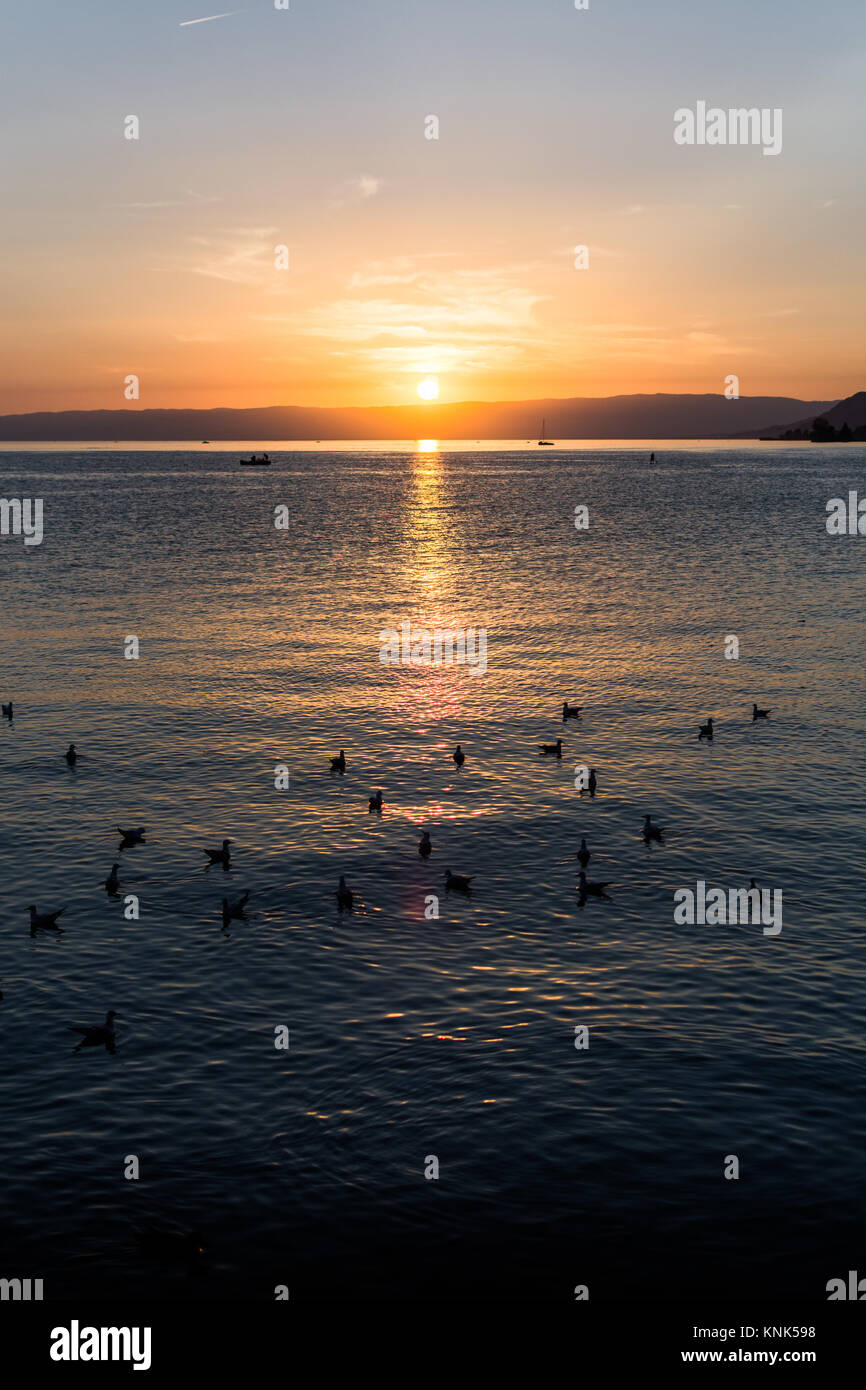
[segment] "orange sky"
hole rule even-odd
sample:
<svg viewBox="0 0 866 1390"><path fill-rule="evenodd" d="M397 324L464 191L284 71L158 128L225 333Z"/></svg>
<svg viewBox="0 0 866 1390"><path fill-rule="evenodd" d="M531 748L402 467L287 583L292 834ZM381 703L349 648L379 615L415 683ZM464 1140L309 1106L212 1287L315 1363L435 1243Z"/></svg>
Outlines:
<svg viewBox="0 0 866 1390"><path fill-rule="evenodd" d="M791 56L770 22L750 29L751 54L732 72L723 59L741 46L715 16L684 32L679 7L625 4L626 15L526 12L526 6L480 2L475 25L449 0L432 16L384 6L376 24L351 4L270 15L249 12L180 28L175 5L158 0L141 15L60 16L51 30L23 13L12 46L19 60L6 102L22 106L21 139L4 153L2 412L122 407L124 377L140 377L138 408L273 405L359 405L416 402L418 380L434 374L443 401L666 391L723 392L727 375L738 375L741 393L833 399L863 388L862 198L850 188L851 151L837 137L858 101L857 59L840 41L832 53L811 54L808 78L790 72ZM716 99L784 106L786 141L779 158L763 158L760 149L680 148L672 142L672 111L704 90ZM141 117L140 140L124 140L122 119L131 110ZM41 75L38 106L24 76L38 56ZM425 139L425 117L439 112L439 140ZM574 247L589 247L589 269L574 269ZM88 48L88 66L69 62L75 44ZM274 266L280 245L289 246L289 270ZM785 30L787 45L798 42L797 20Z"/></svg>

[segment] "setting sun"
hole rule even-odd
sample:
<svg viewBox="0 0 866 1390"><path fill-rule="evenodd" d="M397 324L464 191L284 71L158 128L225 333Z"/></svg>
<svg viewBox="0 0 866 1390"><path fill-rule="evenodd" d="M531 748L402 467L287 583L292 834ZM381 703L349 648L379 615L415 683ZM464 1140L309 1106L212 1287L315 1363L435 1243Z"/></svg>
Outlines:
<svg viewBox="0 0 866 1390"><path fill-rule="evenodd" d="M437 377L429 376L418 383L417 388L417 392L420 398L424 400L433 400L438 399L439 393L439 383Z"/></svg>

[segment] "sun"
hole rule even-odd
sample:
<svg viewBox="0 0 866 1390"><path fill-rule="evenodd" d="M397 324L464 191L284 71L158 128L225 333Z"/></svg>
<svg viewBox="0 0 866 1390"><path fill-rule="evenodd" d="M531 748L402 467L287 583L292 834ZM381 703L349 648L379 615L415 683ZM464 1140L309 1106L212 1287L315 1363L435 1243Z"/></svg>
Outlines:
<svg viewBox="0 0 866 1390"><path fill-rule="evenodd" d="M427 401L438 399L439 393L439 384L438 379L434 376L429 376L418 383L417 388L418 396L422 399Z"/></svg>

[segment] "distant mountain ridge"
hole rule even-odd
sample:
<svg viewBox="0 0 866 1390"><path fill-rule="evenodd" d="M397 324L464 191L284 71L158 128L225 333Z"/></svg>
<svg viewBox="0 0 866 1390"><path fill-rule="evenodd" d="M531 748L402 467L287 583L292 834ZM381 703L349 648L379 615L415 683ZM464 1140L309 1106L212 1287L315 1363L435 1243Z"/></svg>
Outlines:
<svg viewBox="0 0 866 1390"><path fill-rule="evenodd" d="M769 420L777 420L779 430L836 409L833 401L805 401L797 398L756 396L730 400L721 395L656 393L593 398L540 399L516 402L468 402L389 406L324 408L289 406L201 409L135 409L47 412L0 416L0 441L238 441L458 439L538 439L543 417L549 439L638 438L647 439L756 437Z"/></svg>
<svg viewBox="0 0 866 1390"><path fill-rule="evenodd" d="M866 391L860 391L838 402L830 408L821 410L801 420L790 423L783 423L761 430L760 435L764 438L815 438L827 442L853 440L859 441L866 438Z"/></svg>

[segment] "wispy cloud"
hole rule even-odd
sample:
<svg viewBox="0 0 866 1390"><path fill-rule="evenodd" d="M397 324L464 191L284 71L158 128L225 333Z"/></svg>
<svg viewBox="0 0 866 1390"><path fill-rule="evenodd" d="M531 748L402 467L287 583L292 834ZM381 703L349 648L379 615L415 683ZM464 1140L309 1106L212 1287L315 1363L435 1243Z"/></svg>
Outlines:
<svg viewBox="0 0 866 1390"><path fill-rule="evenodd" d="M355 272L348 283L350 294L301 310L289 320L267 315L258 317L271 322L290 322L293 332L327 341L332 357L350 357L374 371L393 369L417 370L421 360L437 371L484 370L512 363L529 347L543 351L545 339L535 317L536 308L547 296L527 287L524 265L438 270L406 256L390 262L373 262ZM376 292L367 296L363 291L373 288Z"/></svg>
<svg viewBox="0 0 866 1390"><path fill-rule="evenodd" d="M178 270L226 282L258 288L268 293L281 294L288 292L287 276L275 273L275 259L276 245L284 243L284 238L276 227L271 226L224 227L207 236L193 236L188 239L189 246L195 247L194 256L185 256L181 261L161 269Z"/></svg>
<svg viewBox="0 0 866 1390"><path fill-rule="evenodd" d="M232 11L185 21L179 21L179 27L186 27L224 18L239 14L243 11Z"/></svg>
<svg viewBox="0 0 866 1390"><path fill-rule="evenodd" d="M345 181L335 189L331 202L332 207L342 207L349 203L355 203L364 202L376 196L384 186L384 179L368 174L361 174Z"/></svg>

